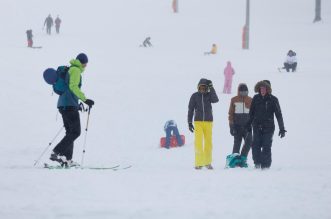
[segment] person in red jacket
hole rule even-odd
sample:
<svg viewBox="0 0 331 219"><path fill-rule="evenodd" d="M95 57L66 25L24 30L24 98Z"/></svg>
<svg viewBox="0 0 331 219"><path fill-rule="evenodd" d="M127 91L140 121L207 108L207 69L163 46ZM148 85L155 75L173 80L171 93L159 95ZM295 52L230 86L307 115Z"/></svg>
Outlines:
<svg viewBox="0 0 331 219"><path fill-rule="evenodd" d="M59 15L57 15L57 19L56 17L55 21L56 33L59 34L60 30L60 26L62 21L61 20L59 17Z"/></svg>

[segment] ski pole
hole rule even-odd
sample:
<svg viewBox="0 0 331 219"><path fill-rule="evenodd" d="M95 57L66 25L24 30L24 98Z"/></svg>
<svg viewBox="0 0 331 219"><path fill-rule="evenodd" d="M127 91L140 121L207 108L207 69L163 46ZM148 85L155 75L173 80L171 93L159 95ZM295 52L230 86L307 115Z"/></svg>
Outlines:
<svg viewBox="0 0 331 219"><path fill-rule="evenodd" d="M89 119L91 107L89 107L88 112L87 121L85 131L84 141L83 150L81 164L82 168L83 167L84 161L84 157L86 149L86 143L88 128L89 123Z"/></svg>
<svg viewBox="0 0 331 219"><path fill-rule="evenodd" d="M34 166L36 166L36 164L38 164L40 160L48 150L49 148L61 132L63 130L64 126L61 127L61 128L54 137L42 153L38 158L39 159L35 160Z"/></svg>

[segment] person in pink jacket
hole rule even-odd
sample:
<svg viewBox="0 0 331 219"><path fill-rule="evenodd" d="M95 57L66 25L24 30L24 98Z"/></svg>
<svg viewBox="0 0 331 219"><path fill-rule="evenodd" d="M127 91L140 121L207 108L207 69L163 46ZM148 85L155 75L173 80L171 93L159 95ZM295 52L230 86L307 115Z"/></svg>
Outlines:
<svg viewBox="0 0 331 219"><path fill-rule="evenodd" d="M232 81L233 76L235 73L234 69L232 68L230 60L229 62L228 60L226 68L224 70L225 81L224 84L223 93L231 94L229 93L231 93Z"/></svg>

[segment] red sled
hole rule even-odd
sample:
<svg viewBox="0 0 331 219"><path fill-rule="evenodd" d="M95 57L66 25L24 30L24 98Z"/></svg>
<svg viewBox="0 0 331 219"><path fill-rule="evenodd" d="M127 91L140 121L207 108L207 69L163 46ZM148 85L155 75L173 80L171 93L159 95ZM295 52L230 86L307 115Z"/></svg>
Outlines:
<svg viewBox="0 0 331 219"><path fill-rule="evenodd" d="M178 145L177 140L175 136L171 136L170 141L170 147L177 147ZM160 140L160 145L161 147L165 147L166 143L166 137L162 137ZM184 135L180 135L183 145L185 145L185 137Z"/></svg>

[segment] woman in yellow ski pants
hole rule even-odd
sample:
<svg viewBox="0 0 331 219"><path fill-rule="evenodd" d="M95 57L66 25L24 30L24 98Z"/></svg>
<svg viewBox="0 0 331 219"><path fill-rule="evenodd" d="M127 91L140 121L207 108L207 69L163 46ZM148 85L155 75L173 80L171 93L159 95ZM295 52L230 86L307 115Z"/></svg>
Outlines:
<svg viewBox="0 0 331 219"><path fill-rule="evenodd" d="M212 103L217 103L219 100L211 81L203 78L198 82L198 91L192 94L189 102L188 113L188 120L189 130L195 133L195 169L200 169L204 166L209 169L213 169L211 164L212 160L212 128L213 124ZM194 118L194 126L193 123L193 116Z"/></svg>

